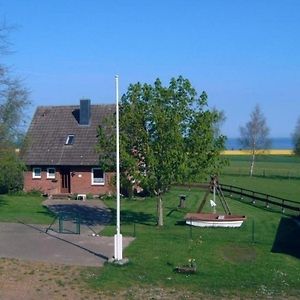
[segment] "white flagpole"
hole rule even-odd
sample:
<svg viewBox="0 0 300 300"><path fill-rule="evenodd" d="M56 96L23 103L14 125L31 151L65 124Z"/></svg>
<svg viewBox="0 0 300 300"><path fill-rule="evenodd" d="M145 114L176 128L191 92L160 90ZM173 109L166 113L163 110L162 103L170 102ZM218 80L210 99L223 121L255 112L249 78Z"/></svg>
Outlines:
<svg viewBox="0 0 300 300"><path fill-rule="evenodd" d="M115 76L116 99L116 190L117 202L116 229L116 233L114 237L114 258L118 261L123 259L122 254L122 235L120 232L120 166L119 145L119 83L118 79L119 79L118 75Z"/></svg>

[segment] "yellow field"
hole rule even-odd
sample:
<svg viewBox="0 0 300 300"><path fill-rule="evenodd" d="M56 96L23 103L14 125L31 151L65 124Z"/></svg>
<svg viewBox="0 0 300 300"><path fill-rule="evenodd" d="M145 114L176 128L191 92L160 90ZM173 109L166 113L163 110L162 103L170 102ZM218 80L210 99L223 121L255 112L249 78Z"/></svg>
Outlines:
<svg viewBox="0 0 300 300"><path fill-rule="evenodd" d="M285 149L279 150L274 149L270 149L268 150L263 150L257 151L257 154L262 155L294 155L293 150L283 150ZM249 150L226 150L220 153L223 155L251 155L251 151Z"/></svg>

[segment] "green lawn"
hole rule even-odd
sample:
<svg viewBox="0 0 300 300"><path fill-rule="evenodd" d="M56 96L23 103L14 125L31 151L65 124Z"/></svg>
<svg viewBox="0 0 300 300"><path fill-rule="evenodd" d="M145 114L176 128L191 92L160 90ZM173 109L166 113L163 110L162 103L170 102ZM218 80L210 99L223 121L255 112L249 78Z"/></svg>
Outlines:
<svg viewBox="0 0 300 300"><path fill-rule="evenodd" d="M0 222L14 222L21 221L27 223L34 224L50 224L53 219L53 215L46 208L42 206L42 202L44 199L40 196L36 196L24 195L20 196L8 195L0 195Z"/></svg>
<svg viewBox="0 0 300 300"><path fill-rule="evenodd" d="M229 162L229 166L223 170L220 176L220 182L226 184L242 187L247 189L269 194L291 200L300 202L300 158L293 156L286 156L262 155L257 157L254 170L254 175L251 179L249 176L249 166L250 156L240 156L228 156Z"/></svg>
<svg viewBox="0 0 300 300"><path fill-rule="evenodd" d="M263 193L266 193L275 196L284 198L290 200L300 202L300 179L282 179L262 177L254 177L250 178L249 176L239 176L225 175L221 175L219 179L220 183L241 187Z"/></svg>
<svg viewBox="0 0 300 300"><path fill-rule="evenodd" d="M109 264L102 268L86 268L82 275L82 279L89 284L90 288L119 292L123 289L128 291L131 287L145 289L153 287L168 289L184 296L186 291L196 298L213 298L217 297L228 298L276 298L284 299L290 296L296 299L300 291L300 226L290 217L232 199L227 199L232 213L247 215L247 219L241 227L236 229L212 228L197 228L184 225L183 219L186 212L195 212L205 192L195 189L173 188L164 196L164 214L165 226L161 228L156 227L156 200L151 198L139 199L122 199L121 224L121 231L124 236L136 236L135 241L125 250L124 255L130 259L129 264L121 267ZM245 175L234 176L229 172L224 172L220 177L220 182L271 194L293 200L299 201L300 189L299 179L286 176L255 176L251 178ZM33 196L2 196L0 198L0 221L12 222L19 220L29 223L40 223L49 224L52 220L52 216L42 205L42 198ZM277 174L284 164L287 170L299 170L300 162L297 158L283 157L269 157L260 163ZM178 274L173 271L175 267L187 264L189 259L195 259L198 269L197 273L193 275ZM176 210L179 200L179 194L187 194L186 209ZM115 232L115 225L111 224L100 234L112 236ZM247 163L246 158L231 158L233 164L242 165ZM106 203L115 213L115 199L107 199ZM211 210L207 203L206 212Z"/></svg>
<svg viewBox="0 0 300 300"><path fill-rule="evenodd" d="M254 173L255 176L263 177L284 178L290 179L291 178L296 178L300 179L300 157L293 156L289 156L281 155L283 156L269 155L258 155L255 162ZM249 175L249 169L251 158L251 156L243 155L233 155L231 156L226 156L230 163L223 171L222 174L228 175L232 175L245 176Z"/></svg>
<svg viewBox="0 0 300 300"><path fill-rule="evenodd" d="M103 269L98 271L98 275L88 280L93 288L103 288L111 290L140 286L138 287L156 286L181 290L187 290L195 293L200 292L209 295L228 296L232 297L236 295L260 297L291 295L298 295L300 284L299 236L300 231L295 222L277 213L273 213L235 200L227 199L233 213L247 215L247 220L240 229L208 228L204 229L183 225L182 221L186 212L195 210L204 193L196 189L191 191L174 188L165 196L165 226L159 229L155 224L155 199L122 200L122 233L129 236L136 235L136 239L124 254L131 260L128 265L121 267L108 265ZM199 271L194 275L186 275L174 273L173 269L177 266L187 264L190 258L195 259ZM178 204L178 196L183 193L187 194L187 209L176 211L167 216ZM110 226L105 229L105 234L114 234L115 226ZM110 200L105 203L113 209L115 201ZM207 205L206 210L211 210Z"/></svg>

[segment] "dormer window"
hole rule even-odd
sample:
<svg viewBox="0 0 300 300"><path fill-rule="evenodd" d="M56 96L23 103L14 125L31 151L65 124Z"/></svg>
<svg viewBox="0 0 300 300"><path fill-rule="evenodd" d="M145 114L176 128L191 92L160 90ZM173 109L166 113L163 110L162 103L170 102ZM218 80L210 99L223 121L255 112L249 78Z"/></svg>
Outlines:
<svg viewBox="0 0 300 300"><path fill-rule="evenodd" d="M66 140L65 145L73 145L74 143L74 135L68 135Z"/></svg>

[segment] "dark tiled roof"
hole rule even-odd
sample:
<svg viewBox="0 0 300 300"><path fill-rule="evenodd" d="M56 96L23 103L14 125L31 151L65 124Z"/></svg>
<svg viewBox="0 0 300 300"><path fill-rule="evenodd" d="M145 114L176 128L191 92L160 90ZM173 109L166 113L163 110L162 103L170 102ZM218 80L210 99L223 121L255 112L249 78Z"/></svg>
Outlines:
<svg viewBox="0 0 300 300"><path fill-rule="evenodd" d="M60 106L38 107L36 111L27 134L27 143L22 156L26 165L50 165L54 166L59 165L85 165L89 166L98 165L99 161L99 156L95 150L95 146L97 142L97 128L107 116L112 115L115 111L115 105L91 105L91 121L89 126L79 125L79 106ZM74 135L74 145L65 145L67 135Z"/></svg>

